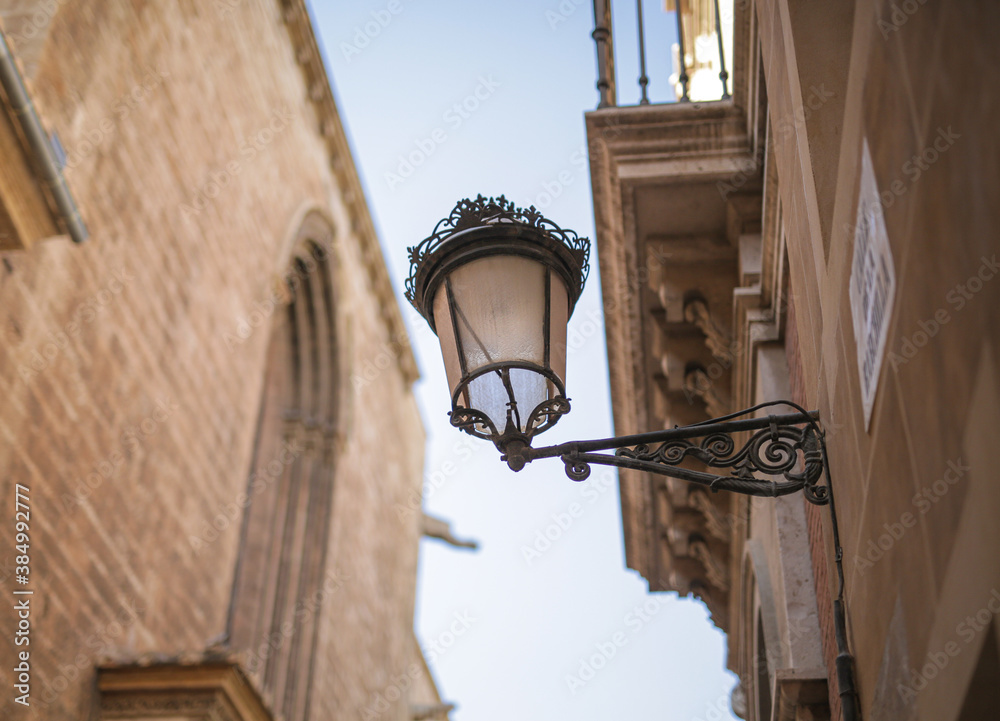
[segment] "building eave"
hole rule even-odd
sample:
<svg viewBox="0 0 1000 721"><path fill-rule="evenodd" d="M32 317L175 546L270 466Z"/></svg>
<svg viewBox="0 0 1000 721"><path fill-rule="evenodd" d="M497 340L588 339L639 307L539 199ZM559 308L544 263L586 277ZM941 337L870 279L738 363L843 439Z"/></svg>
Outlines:
<svg viewBox="0 0 1000 721"><path fill-rule="evenodd" d="M312 102L318 118L318 130L326 142L330 166L340 187L350 217L351 231L359 239L366 272L379 304L380 315L389 336L399 348L398 360L406 380L410 385L420 377L415 357L408 341L408 334L390 278L365 195L338 110L332 89L305 0L279 0L288 32Z"/></svg>

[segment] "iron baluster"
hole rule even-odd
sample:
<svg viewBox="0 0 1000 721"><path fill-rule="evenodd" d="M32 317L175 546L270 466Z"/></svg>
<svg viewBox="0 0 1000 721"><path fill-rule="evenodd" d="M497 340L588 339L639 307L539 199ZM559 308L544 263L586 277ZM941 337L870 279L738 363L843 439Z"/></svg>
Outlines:
<svg viewBox="0 0 1000 721"><path fill-rule="evenodd" d="M723 90L721 99L725 100L731 97L728 90L728 73L726 69L724 47L721 25L721 15L720 11L719 0L714 0L714 5L720 62L720 69L719 77L722 83Z"/></svg>
<svg viewBox="0 0 1000 721"><path fill-rule="evenodd" d="M638 79L641 91L641 96L639 104L649 104L647 92L647 87L649 80L646 71L646 63L644 41L643 6L641 0L637 0L638 41L640 68L640 75Z"/></svg>
<svg viewBox="0 0 1000 721"><path fill-rule="evenodd" d="M688 87L689 77L687 73L685 51L682 14L682 0L675 0L676 10L676 18L679 52L680 73L678 79L682 87L682 96L679 100L685 103L689 101Z"/></svg>
<svg viewBox="0 0 1000 721"><path fill-rule="evenodd" d="M592 36L596 44L598 71L599 108L613 107L616 105L614 81L613 40L611 26L610 0L594 0L595 27Z"/></svg>

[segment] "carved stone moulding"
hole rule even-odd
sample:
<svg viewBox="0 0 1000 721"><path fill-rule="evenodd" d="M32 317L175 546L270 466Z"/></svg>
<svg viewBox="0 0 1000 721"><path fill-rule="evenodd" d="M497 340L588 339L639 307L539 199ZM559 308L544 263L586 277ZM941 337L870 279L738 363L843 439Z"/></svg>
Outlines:
<svg viewBox="0 0 1000 721"><path fill-rule="evenodd" d="M178 721L274 721L274 717L248 677L237 664L229 662L190 664L170 663L147 666L128 666L103 667L98 670L99 720L140 721L151 719Z"/></svg>

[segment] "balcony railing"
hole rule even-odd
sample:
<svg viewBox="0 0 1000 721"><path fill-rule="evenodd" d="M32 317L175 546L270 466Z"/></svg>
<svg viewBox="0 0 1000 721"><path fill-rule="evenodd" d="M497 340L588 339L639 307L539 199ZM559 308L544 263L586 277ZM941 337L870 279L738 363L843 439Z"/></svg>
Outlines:
<svg viewBox="0 0 1000 721"><path fill-rule="evenodd" d="M599 108L619 106L615 70L615 41L622 40L622 49L634 44L638 59L638 105L666 102L700 102L730 99L730 77L727 68L732 68L734 0L663 0L658 10L647 15L642 0L636 0L634 18L618 14L619 7L612 8L612 0L594 0L595 29L593 33L597 51ZM672 89L672 95L650 101L650 78L647 72L647 46L657 51L668 48L673 67L654 68L654 72L667 79L666 86ZM637 31L635 36L616 37L612 30L613 19L634 21ZM651 32L651 43L647 44L647 25ZM649 56L663 58L665 54L657 52ZM667 16L673 16L673 29Z"/></svg>

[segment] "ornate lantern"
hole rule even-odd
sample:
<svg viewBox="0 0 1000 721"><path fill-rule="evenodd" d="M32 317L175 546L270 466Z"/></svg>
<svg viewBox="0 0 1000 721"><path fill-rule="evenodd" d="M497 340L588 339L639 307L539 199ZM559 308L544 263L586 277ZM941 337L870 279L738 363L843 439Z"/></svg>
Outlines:
<svg viewBox="0 0 1000 721"><path fill-rule="evenodd" d="M463 199L426 239L409 249L411 272L406 282L406 297L426 319L439 338L452 399L451 424L475 436L493 441L504 452L512 443L530 445L531 438L553 426L570 407L565 391L567 322L582 291L589 269L590 242L544 218L534 207L523 210L504 197Z"/></svg>

